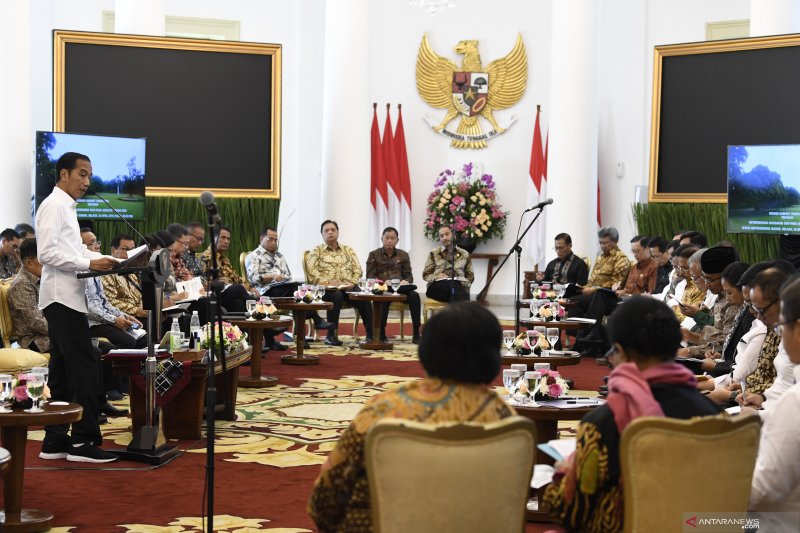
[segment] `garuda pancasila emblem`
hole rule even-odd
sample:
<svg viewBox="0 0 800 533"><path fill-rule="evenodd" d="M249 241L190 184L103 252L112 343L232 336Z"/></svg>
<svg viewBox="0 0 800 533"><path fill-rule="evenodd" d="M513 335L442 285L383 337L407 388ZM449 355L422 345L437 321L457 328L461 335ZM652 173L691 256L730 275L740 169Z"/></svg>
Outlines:
<svg viewBox="0 0 800 533"><path fill-rule="evenodd" d="M505 57L491 62L485 69L482 65L477 40L463 40L454 47L455 52L464 56L461 69L452 61L435 53L424 34L417 59L416 74L417 86L420 96L432 107L447 109L447 114L439 124L432 118L426 116L426 121L436 131L452 139L451 146L458 148L486 148L486 140L502 133L515 121L514 117L504 128L499 125L493 115L494 111L508 108L516 104L524 94L527 82L527 58L525 49L520 35L510 53ZM446 125L461 113L461 120L455 132L446 129ZM481 115L494 127L491 131L484 133L478 120Z"/></svg>

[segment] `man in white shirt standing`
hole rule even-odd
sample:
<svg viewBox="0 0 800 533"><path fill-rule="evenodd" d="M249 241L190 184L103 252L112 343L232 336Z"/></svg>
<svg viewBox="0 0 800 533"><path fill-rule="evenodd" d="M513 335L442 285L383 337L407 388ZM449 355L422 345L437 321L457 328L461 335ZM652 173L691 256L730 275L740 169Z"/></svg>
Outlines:
<svg viewBox="0 0 800 533"><path fill-rule="evenodd" d="M93 168L87 156L69 151L60 157L56 165L56 183L52 193L41 203L36 214L36 224L39 260L43 266L40 285L39 304L47 320L51 346L49 384L53 400L75 402L83 407L83 415L80 421L73 423L70 438L68 425L46 426L44 440L40 457L44 459L66 459L71 461L99 463L114 461L117 457L97 447L103 441L98 422L99 373L91 342L87 318L86 281L75 276L80 271L109 271L118 263L115 259L87 249L82 241L76 212L77 200L85 195L89 187Z"/></svg>

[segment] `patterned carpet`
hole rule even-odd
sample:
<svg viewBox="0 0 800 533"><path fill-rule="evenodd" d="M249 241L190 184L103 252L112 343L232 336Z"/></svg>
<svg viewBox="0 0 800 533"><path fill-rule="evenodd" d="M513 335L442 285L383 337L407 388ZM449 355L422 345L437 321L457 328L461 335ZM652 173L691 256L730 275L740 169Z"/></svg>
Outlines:
<svg viewBox="0 0 800 533"><path fill-rule="evenodd" d="M266 389L239 389L236 406L237 420L216 422L216 471L215 530L239 533L311 531L315 528L304 510L316 473L344 428L368 399L402 382L424 375L416 356L416 345L400 342L392 352L372 353L361 350L352 338L342 337L346 344L336 349L316 342L308 353L321 354L321 365L303 367L279 365L276 356L267 355L263 361L263 373L278 375L281 385ZM39 442L32 442L28 449L23 503L25 507L46 509L55 513L54 531L99 532L199 532L203 530L201 508L204 485L205 440L172 442L184 452L166 466L156 469L128 462L76 467L74 463L38 460ZM112 418L102 428L107 447L124 446L131 441L130 418ZM64 485L74 488L54 500L41 486L56 487ZM592 360L564 370L598 374ZM105 502L84 513L86 498ZM28 439L41 442L43 431L31 430ZM575 423L565 423L561 428L571 434ZM133 502L153 502L140 510ZM539 526L530 526L527 531L540 531Z"/></svg>

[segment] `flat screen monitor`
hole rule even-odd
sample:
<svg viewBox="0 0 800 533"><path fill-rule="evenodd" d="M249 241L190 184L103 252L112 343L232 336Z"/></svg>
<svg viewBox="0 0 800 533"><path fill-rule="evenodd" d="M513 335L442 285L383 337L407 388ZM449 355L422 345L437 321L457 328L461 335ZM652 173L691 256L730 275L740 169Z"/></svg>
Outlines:
<svg viewBox="0 0 800 533"><path fill-rule="evenodd" d="M34 211L51 192L56 180L56 162L65 152L77 152L88 156L92 165L91 189L101 196L123 217L132 221L140 221L145 219L145 183L146 139L137 138L37 131L35 142L34 189ZM77 212L79 220L106 220L119 218L99 197L89 194L78 201Z"/></svg>
<svg viewBox="0 0 800 533"><path fill-rule="evenodd" d="M728 206L728 232L733 233L783 234L800 234L800 151L800 144L774 144L772 145L729 145L727 154Z"/></svg>

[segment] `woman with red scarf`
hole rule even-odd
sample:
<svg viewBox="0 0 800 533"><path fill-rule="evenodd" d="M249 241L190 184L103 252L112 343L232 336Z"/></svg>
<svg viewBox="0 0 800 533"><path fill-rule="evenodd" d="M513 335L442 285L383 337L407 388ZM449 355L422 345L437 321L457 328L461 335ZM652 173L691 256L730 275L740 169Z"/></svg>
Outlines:
<svg viewBox="0 0 800 533"><path fill-rule="evenodd" d="M544 497L551 515L568 530L609 533L623 530L623 495L619 451L621 434L630 422L640 416L665 416L682 419L718 414L719 408L697 391L695 375L673 360L681 341L680 327L675 315L664 303L648 297L634 296L621 304L609 318L607 328L612 347L609 359L614 368L609 377L607 403L586 415L578 426L576 452L562 463L557 464L553 483L547 489Z"/></svg>

